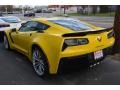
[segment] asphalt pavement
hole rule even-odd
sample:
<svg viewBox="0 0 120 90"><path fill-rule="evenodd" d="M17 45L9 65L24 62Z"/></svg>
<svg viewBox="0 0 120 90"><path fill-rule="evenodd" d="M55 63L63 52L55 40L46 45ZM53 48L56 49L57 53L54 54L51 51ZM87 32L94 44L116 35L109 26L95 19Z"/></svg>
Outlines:
<svg viewBox="0 0 120 90"><path fill-rule="evenodd" d="M45 78L41 78L35 74L34 70L33 70L31 62L23 55L13 50L5 50L3 47L3 43L0 43L0 84L7 84L14 85L18 84L27 85L48 85L55 85L64 84L75 85L73 84L82 85L107 85L120 84L120 60L119 62L120 57L118 58L112 55L111 56L107 56L100 64L90 68L91 67L84 67L80 65L72 65L67 67L69 68L63 67L62 69L58 75L52 75L48 76ZM93 17L89 18L88 16L89 20L87 18L83 17L84 21L94 22L96 25L104 27L108 27L112 26L114 19L115 18L111 18L111 17L105 20L105 18L103 19L104 21L98 17L99 18ZM23 20L27 20L31 18L26 18L21 16L21 15L19 17ZM79 17L73 17L75 18L79 18ZM39 18L39 15L38 16ZM102 21L99 21L100 20Z"/></svg>
<svg viewBox="0 0 120 90"><path fill-rule="evenodd" d="M67 66L70 68L62 68L61 73L60 73L57 75L52 75L48 76L45 78L41 78L35 74L34 70L33 70L31 62L23 55L15 51L11 50L10 51L6 50L3 48L3 44L0 44L0 80L0 84L7 84L14 85L18 84L22 85L26 84L29 85L33 84L42 85L55 85L64 84L75 85L73 84L82 85L97 85L116 84L120 84L120 62L118 57L118 59L113 57L114 56L108 56L98 65L91 68L90 67L86 68L82 66Z"/></svg>

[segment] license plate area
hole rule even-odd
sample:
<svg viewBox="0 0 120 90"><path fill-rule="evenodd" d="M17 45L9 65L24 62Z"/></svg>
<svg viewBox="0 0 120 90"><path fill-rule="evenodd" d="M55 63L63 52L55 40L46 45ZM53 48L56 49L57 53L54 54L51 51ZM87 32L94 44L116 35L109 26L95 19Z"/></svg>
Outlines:
<svg viewBox="0 0 120 90"><path fill-rule="evenodd" d="M99 59L103 57L103 50L99 50L99 51L94 52L94 58L95 60Z"/></svg>

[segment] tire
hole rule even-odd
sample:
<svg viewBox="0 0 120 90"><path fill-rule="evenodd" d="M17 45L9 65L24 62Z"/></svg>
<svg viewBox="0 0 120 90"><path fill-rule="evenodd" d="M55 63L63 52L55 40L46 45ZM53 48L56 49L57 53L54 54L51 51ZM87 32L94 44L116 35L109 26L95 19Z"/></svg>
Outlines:
<svg viewBox="0 0 120 90"><path fill-rule="evenodd" d="M8 50L10 49L10 47L7 36L5 34L4 37L4 48Z"/></svg>
<svg viewBox="0 0 120 90"><path fill-rule="evenodd" d="M43 52L41 51L43 50L39 50L41 49L35 47L32 51L32 62L34 70L38 76L43 77L47 75L48 75L48 65L46 61L47 61L45 56Z"/></svg>

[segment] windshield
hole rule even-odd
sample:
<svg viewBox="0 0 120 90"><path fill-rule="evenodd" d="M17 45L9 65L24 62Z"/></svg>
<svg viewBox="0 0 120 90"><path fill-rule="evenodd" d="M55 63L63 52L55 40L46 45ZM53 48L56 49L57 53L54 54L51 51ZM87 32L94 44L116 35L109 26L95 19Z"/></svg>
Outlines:
<svg viewBox="0 0 120 90"><path fill-rule="evenodd" d="M4 23L6 22L0 19L0 23Z"/></svg>
<svg viewBox="0 0 120 90"><path fill-rule="evenodd" d="M48 20L54 23L65 27L76 31L85 30L91 30L92 28L85 24L79 21L75 20Z"/></svg>
<svg viewBox="0 0 120 90"><path fill-rule="evenodd" d="M0 18L4 21L10 23L19 23L21 20L19 18L15 17L2 17L4 18Z"/></svg>

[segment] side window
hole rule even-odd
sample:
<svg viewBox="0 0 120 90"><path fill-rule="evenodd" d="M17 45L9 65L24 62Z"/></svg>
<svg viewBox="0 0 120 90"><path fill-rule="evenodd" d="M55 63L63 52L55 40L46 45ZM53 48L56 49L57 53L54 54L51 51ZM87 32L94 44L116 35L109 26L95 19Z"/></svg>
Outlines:
<svg viewBox="0 0 120 90"><path fill-rule="evenodd" d="M45 30L49 28L49 26L45 24L38 22L37 28L39 29L37 30Z"/></svg>
<svg viewBox="0 0 120 90"><path fill-rule="evenodd" d="M38 22L32 21L28 21L27 23L22 26L21 25L20 31L24 32L31 31L36 31L45 30L49 28L49 26L45 24Z"/></svg>
<svg viewBox="0 0 120 90"><path fill-rule="evenodd" d="M28 22L21 26L22 27L18 30L22 32L32 31L36 28L38 23L37 22L29 21Z"/></svg>

